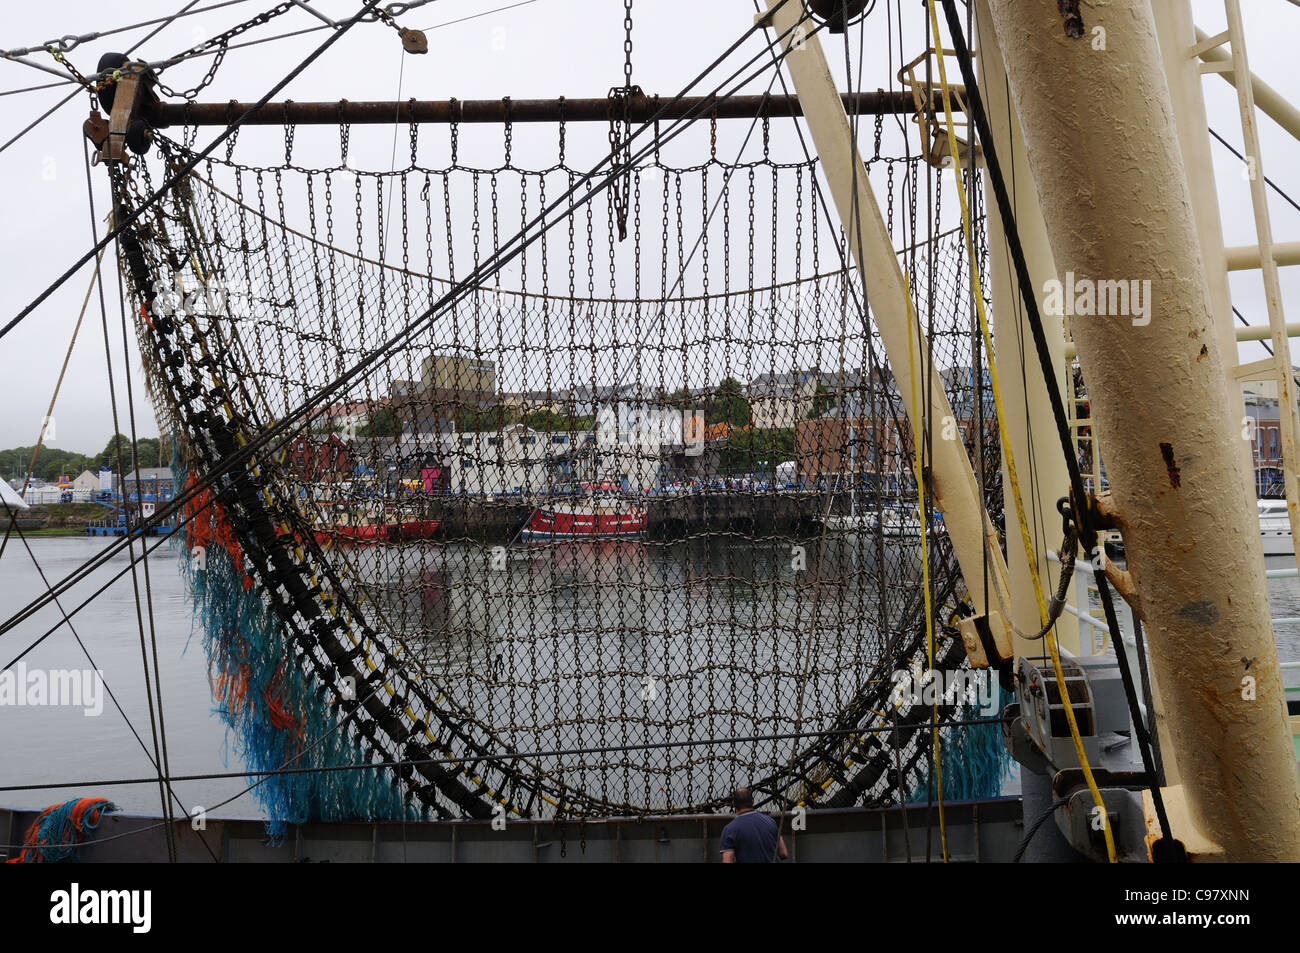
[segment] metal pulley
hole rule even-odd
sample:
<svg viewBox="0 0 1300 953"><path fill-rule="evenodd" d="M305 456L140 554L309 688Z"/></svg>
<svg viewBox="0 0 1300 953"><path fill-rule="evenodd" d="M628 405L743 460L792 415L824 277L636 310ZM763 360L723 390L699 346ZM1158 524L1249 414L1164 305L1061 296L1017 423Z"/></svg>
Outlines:
<svg viewBox="0 0 1300 953"><path fill-rule="evenodd" d="M405 27L397 29L405 52L415 54L424 54L428 52L428 43L426 35L421 31Z"/></svg>
<svg viewBox="0 0 1300 953"><path fill-rule="evenodd" d="M858 19L868 5L868 0L808 0L808 6L813 14L820 20L826 23L830 33L843 33L846 27Z"/></svg>

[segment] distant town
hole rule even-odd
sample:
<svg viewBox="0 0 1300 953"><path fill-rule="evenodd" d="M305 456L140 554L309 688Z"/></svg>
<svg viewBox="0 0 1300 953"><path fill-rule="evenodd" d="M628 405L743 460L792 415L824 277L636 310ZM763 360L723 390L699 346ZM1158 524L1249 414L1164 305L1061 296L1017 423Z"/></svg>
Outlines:
<svg viewBox="0 0 1300 953"><path fill-rule="evenodd" d="M433 354L424 360L419 381L394 380L387 395L337 403L322 410L283 448L286 467L304 483L352 485L369 495L508 496L545 493L586 481L616 484L622 491L650 495L729 486L818 491L901 477L910 471L910 448L893 422L904 411L895 384L885 372L821 372L817 367L765 373L745 382L727 376L714 386L648 394L639 385L592 385L552 390L502 391L495 362L461 354ZM118 434L97 454L87 455L44 446L29 477L30 446L0 451L0 470L29 505L99 503L114 507L162 502L172 498L171 446L166 438L131 439ZM985 373L984 406L977 408L970 367L942 369L940 376L952 397L957 432L973 456L981 422L988 440L995 437L994 411ZM1262 389L1245 394L1253 429L1250 437L1257 470L1280 466L1277 398ZM1081 444L1087 453L1087 428L1081 429Z"/></svg>

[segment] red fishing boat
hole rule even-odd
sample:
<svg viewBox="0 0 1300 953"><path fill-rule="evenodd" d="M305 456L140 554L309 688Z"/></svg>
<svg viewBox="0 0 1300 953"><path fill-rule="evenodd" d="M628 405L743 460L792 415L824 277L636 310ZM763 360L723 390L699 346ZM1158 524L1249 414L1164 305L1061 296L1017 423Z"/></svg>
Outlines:
<svg viewBox="0 0 1300 953"><path fill-rule="evenodd" d="M647 523L646 509L641 504L618 495L618 485L604 482L583 487L585 495L572 500L547 502L536 507L521 533L524 538L539 539L634 537L644 535Z"/></svg>
<svg viewBox="0 0 1300 953"><path fill-rule="evenodd" d="M332 510L319 514L312 527L313 538L322 545L329 540L360 544L403 541L432 538L441 526L441 520L416 518L390 509L382 504L360 505L354 508L345 504L335 504ZM284 530L276 530L282 535Z"/></svg>

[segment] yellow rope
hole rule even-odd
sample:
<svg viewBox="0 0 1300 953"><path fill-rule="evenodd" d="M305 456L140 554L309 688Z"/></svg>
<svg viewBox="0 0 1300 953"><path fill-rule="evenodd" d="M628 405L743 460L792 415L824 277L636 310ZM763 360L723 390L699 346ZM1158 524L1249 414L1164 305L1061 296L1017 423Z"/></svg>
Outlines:
<svg viewBox="0 0 1300 953"><path fill-rule="evenodd" d="M986 351L1001 443L1006 461L1007 475L1013 492L1017 517L1042 625L1047 625L1049 616L1038 571L1036 552L1028 526L1010 441L1005 426L1005 417L994 353L981 287L977 260L974 249L970 216L962 175L961 162L954 128L944 52L940 46L937 57L946 128L970 265L976 306ZM1108 860L1113 863L1117 861L1111 824L1084 749L1065 680L1053 625L1045 637L1075 751L1090 792L1103 820ZM931 27L936 43L941 41L935 0L928 0Z"/></svg>
<svg viewBox="0 0 1300 953"><path fill-rule="evenodd" d="M925 487L923 474L921 433L923 434L921 400L917 391L919 383L916 365L916 348L914 344L913 325L917 319L912 307L910 284L905 273L904 278L905 295L908 311L908 347L911 378L911 416L914 440L914 474L917 485L920 528L920 541L928 662L931 680L935 677L935 664L933 612L931 597L925 510ZM935 691L932 702L931 722L932 738L932 761L934 765L943 861L948 862L949 858L946 834L938 723L938 693Z"/></svg>

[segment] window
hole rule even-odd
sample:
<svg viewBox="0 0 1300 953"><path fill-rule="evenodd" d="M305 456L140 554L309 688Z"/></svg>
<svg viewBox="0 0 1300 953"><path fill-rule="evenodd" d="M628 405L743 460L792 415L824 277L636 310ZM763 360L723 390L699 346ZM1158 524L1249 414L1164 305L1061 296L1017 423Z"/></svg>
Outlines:
<svg viewBox="0 0 1300 953"><path fill-rule="evenodd" d="M461 438L461 444L464 446L469 446L473 441L473 437L465 436Z"/></svg>
<svg viewBox="0 0 1300 953"><path fill-rule="evenodd" d="M499 435L494 437L489 437L487 440L488 445L494 446L498 446L502 444L502 439Z"/></svg>
<svg viewBox="0 0 1300 953"><path fill-rule="evenodd" d="M560 445L569 443L569 439L567 435L551 435L550 443Z"/></svg>
<svg viewBox="0 0 1300 953"><path fill-rule="evenodd" d="M522 445L532 445L536 443L536 437L531 435L527 436L523 436L520 441Z"/></svg>
<svg viewBox="0 0 1300 953"><path fill-rule="evenodd" d="M466 458L462 462L463 468L467 470L469 469L473 469L476 463L471 459Z"/></svg>

